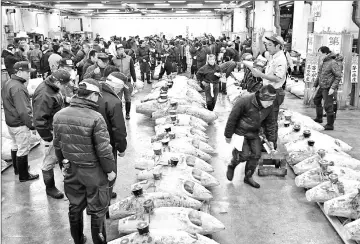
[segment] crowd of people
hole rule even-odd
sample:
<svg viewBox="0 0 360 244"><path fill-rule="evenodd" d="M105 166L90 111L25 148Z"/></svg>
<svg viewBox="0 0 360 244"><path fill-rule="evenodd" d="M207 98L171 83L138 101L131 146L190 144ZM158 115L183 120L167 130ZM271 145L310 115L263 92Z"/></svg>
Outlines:
<svg viewBox="0 0 360 244"><path fill-rule="evenodd" d="M125 119L130 119L131 101L132 90L137 81L135 69L136 65L140 66L141 82L151 83L156 78L155 67L161 66L157 79L161 79L165 74L170 77L174 73L185 73L188 69L188 60L191 60L190 77L197 80L205 92L207 109L214 110L219 92L226 94L226 80L234 70L244 69L244 77L240 87L249 91L252 95L238 98L229 116L224 135L229 144L234 134L244 137L242 151L234 148L232 153L233 157L227 169L227 179L232 182L236 166L241 162L246 162L244 182L256 188L261 186L252 178L261 155L261 133L267 138L273 150L277 149L277 120L280 106L284 101L285 96L284 87L287 77L294 67L284 47L284 41L281 36L272 35L263 42L264 32L259 35L260 48L251 47L251 38L240 42L240 37L233 40L224 36L215 39L211 34L190 40L180 36L168 41L165 37L151 36L141 39L137 36L126 39L114 36L107 43L98 34L93 41L83 40L80 47L78 40L51 40L47 38L42 45L22 42L17 46L9 44L2 54L7 71L11 78L2 86L2 97L6 123L13 142L11 154L15 173L22 183L40 178L38 174L30 173L28 164L29 142L32 133L38 133L44 142L45 156L41 168L47 195L59 200L65 196L56 186L54 175L54 165L58 162L64 176L64 185L65 193L70 202L69 211L70 230L75 243L83 243L87 240L83 233L83 219L82 214L85 207L91 216L91 231L94 244L106 243L105 220L111 198L115 198L117 194L113 190L117 172L117 156L124 157L127 146ZM334 118L331 103L338 86L340 69L334 59L334 55L322 46L320 51L326 54L315 86L321 86L315 98L317 117L315 121L322 122L322 112L321 98L325 99L325 105L328 118L327 129L333 129ZM30 78L41 78L45 79L36 89L31 98L26 86ZM242 61L254 61L254 68L244 66ZM123 95L125 102L125 115L124 117L122 100Z"/></svg>

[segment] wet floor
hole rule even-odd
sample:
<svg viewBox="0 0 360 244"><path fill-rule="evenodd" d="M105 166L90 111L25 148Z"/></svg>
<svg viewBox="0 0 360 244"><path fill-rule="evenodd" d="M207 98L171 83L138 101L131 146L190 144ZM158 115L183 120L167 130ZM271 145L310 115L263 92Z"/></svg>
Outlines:
<svg viewBox="0 0 360 244"><path fill-rule="evenodd" d="M213 239L222 244L268 244L281 243L288 244L293 243L316 244L338 244L342 242L316 204L307 202L304 190L296 187L294 183L294 175L290 169L287 176L283 178L273 177L254 177L261 185L261 189L255 189L243 184L244 164L237 167L233 182L228 182L225 176L226 166L231 154L231 149L225 142L223 134L227 118L231 107L225 96L220 95L215 110L219 115L219 119L208 127L207 133L210 137L209 144L216 148L216 153L211 161L215 169L214 175L219 179L221 185L212 189L214 199L211 204L211 213L225 224L226 230L213 235ZM70 234L67 214L68 208L68 203L67 199L57 200L47 197L45 193L45 188L42 178L32 182L20 183L10 167L2 175L2 243L9 244L42 244L73 243ZM138 154L150 148L150 136L154 135L154 122L147 117L135 113L135 106L133 105L130 121L126 121L128 136L128 147L125 158L118 158L118 174L115 190L118 194L116 201L130 194L130 185L135 182L136 171L134 167L134 160ZM354 149L350 154L360 160L360 125L359 121L360 115L358 111L339 111L338 118L335 123L336 130L327 133L350 144ZM314 115L314 109L306 108L302 104L301 100L288 93L284 106L307 115ZM30 163L32 171L41 173L40 168L44 149L41 144L30 153ZM117 226L117 220L107 220L107 235L109 241L118 237ZM90 217L84 213L85 226L83 231L88 238L88 243L92 243L90 229ZM56 183L59 189L63 190L63 178L57 165L55 172ZM134 96L135 104L149 91L149 84L146 89Z"/></svg>

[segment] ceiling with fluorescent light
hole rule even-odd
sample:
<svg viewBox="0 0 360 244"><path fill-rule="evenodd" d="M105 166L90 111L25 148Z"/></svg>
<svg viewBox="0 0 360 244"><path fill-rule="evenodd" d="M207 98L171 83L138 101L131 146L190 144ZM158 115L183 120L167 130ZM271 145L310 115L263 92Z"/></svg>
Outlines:
<svg viewBox="0 0 360 244"><path fill-rule="evenodd" d="M174 14L219 15L230 13L234 7L243 7L244 3L250 1L208 0L146 0L142 1L138 0L127 0L123 1L113 0L104 1L98 0L88 0L84 1L78 0L63 0L59 1L39 0L26 1L8 0L1 0L2 6L18 6L26 8L53 9L59 9L65 14L78 14L95 16L99 15L130 14L138 14L140 13L144 15L149 14Z"/></svg>

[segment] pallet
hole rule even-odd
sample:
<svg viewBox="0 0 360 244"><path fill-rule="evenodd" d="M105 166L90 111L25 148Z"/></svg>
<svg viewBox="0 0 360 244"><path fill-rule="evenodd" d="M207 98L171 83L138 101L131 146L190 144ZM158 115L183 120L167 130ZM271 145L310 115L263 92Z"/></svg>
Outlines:
<svg viewBox="0 0 360 244"><path fill-rule="evenodd" d="M325 213L323 205L323 203L317 203L319 207L323 213L329 221L338 234L345 244L360 244L360 241L358 241L347 239L346 234L343 223L345 222L346 218L344 218L333 216L329 216Z"/></svg>
<svg viewBox="0 0 360 244"><path fill-rule="evenodd" d="M286 164L287 164L286 157L287 153L284 147L285 146L279 145L278 149L278 153L272 156L266 153L267 152L262 152L258 167L258 176L268 176L270 175L283 177L287 175L287 171Z"/></svg>

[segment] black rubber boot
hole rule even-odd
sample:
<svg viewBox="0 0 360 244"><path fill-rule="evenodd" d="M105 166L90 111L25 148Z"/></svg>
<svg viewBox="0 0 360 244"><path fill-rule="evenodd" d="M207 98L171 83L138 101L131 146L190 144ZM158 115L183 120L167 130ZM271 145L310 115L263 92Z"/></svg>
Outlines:
<svg viewBox="0 0 360 244"><path fill-rule="evenodd" d="M47 195L55 199L62 199L64 196L64 194L56 188L55 183L54 176L54 172L52 168L51 170L47 171L42 171L44 182L46 187L46 191Z"/></svg>
<svg viewBox="0 0 360 244"><path fill-rule="evenodd" d="M316 118L313 120L318 123L322 123L323 121L323 107L316 107Z"/></svg>
<svg viewBox="0 0 360 244"><path fill-rule="evenodd" d="M95 216L91 216L91 231L93 242L95 244L106 244L106 235L105 220L105 216L101 218L99 218Z"/></svg>
<svg viewBox="0 0 360 244"><path fill-rule="evenodd" d="M207 102L207 109L211 111L213 111L213 103L211 102Z"/></svg>
<svg viewBox="0 0 360 244"><path fill-rule="evenodd" d="M19 174L18 170L16 157L17 151L18 150L11 150L11 154L12 162L14 170L15 175L18 175Z"/></svg>
<svg viewBox="0 0 360 244"><path fill-rule="evenodd" d="M252 176L255 170L247 170L245 173L244 182L255 188L260 188L260 185L256 182L253 180Z"/></svg>
<svg viewBox="0 0 360 244"><path fill-rule="evenodd" d="M155 70L151 70L150 74L151 76L150 75L151 80L154 80L154 76Z"/></svg>
<svg viewBox="0 0 360 244"><path fill-rule="evenodd" d="M39 175L37 174L32 174L28 172L28 155L24 155L26 156L21 156L16 158L19 174L19 178L20 182L24 182L37 179L39 178Z"/></svg>
<svg viewBox="0 0 360 244"><path fill-rule="evenodd" d="M226 83L222 83L221 81L222 86L221 87L222 89L221 90L222 94L227 95L226 87Z"/></svg>
<svg viewBox="0 0 360 244"><path fill-rule="evenodd" d="M335 119L333 114L331 115L328 114L327 117L327 124L324 126L325 130L334 130L334 121Z"/></svg>
<svg viewBox="0 0 360 244"><path fill-rule="evenodd" d="M125 105L126 116L126 120L129 120L130 118L131 103L132 102L126 102Z"/></svg>
<svg viewBox="0 0 360 244"><path fill-rule="evenodd" d="M82 211L81 213L75 214L68 214L69 218L71 235L73 239L75 244L82 244L86 243L87 238L84 236L83 231L83 216Z"/></svg>
<svg viewBox="0 0 360 244"><path fill-rule="evenodd" d="M236 166L234 166L230 164L227 166L227 171L226 175L228 180L231 181L233 180L234 174L234 173Z"/></svg>
<svg viewBox="0 0 360 244"><path fill-rule="evenodd" d="M150 84L152 83L150 79L150 72L147 72L146 75L147 83Z"/></svg>
<svg viewBox="0 0 360 244"><path fill-rule="evenodd" d="M335 120L336 118L338 107L337 101L336 100L333 104L334 118Z"/></svg>
<svg viewBox="0 0 360 244"><path fill-rule="evenodd" d="M144 73L141 73L141 79L144 84L145 80Z"/></svg>

